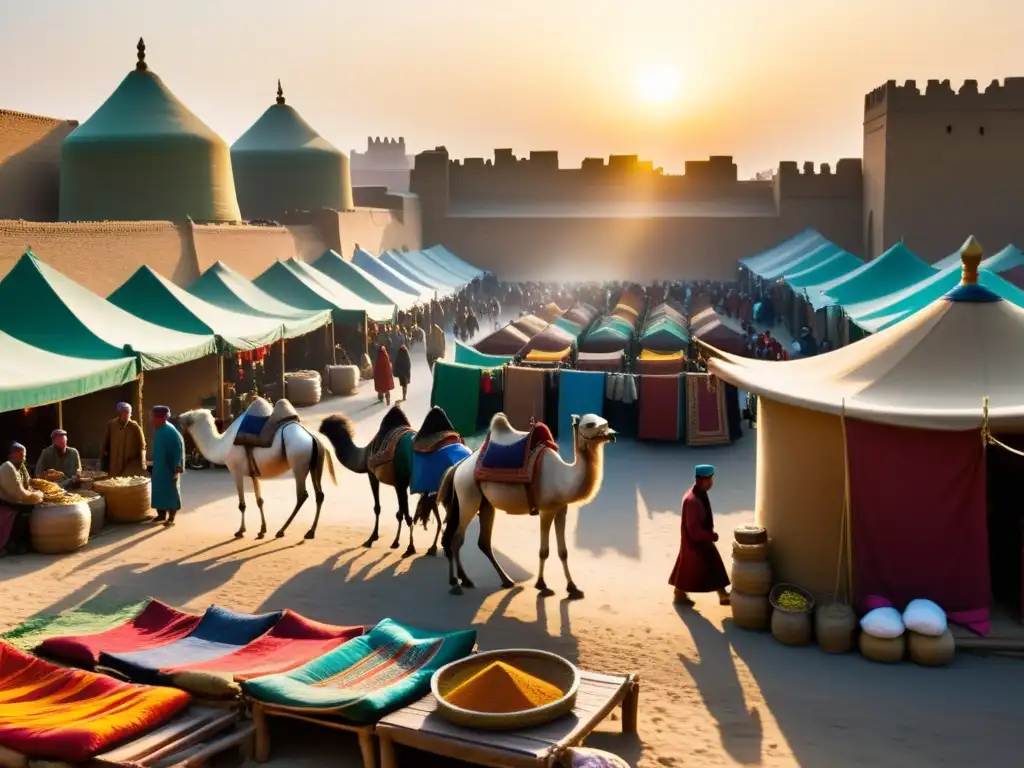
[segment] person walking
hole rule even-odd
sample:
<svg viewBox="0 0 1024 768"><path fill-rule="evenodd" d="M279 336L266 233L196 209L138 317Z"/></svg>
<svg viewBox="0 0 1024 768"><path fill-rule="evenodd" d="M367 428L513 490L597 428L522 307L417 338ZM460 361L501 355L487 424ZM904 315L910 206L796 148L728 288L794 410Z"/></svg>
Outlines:
<svg viewBox="0 0 1024 768"><path fill-rule="evenodd" d="M718 592L720 605L729 605L730 598L726 588L731 584L723 561L715 544L720 536L714 531L714 521L708 493L713 486L715 470L711 464L696 465L694 484L682 498L681 547L668 583L674 587L674 601L679 605L692 606L693 602L688 593Z"/></svg>
<svg viewBox="0 0 1024 768"><path fill-rule="evenodd" d="M168 526L174 525L177 512L182 508L181 498L180 477L184 469L184 441L177 429L169 423L170 409L166 406L155 406L150 413L153 427L152 506L157 512L156 522L160 522Z"/></svg>
<svg viewBox="0 0 1024 768"><path fill-rule="evenodd" d="M391 361L387 348L383 345L378 348L376 360L374 366L374 385L378 398L378 402L385 401L388 406L391 402L391 392L394 388L394 380Z"/></svg>
<svg viewBox="0 0 1024 768"><path fill-rule="evenodd" d="M403 344L397 349L393 365L394 376L397 378L402 390L402 401L407 400L408 387L411 381L411 367L412 369L411 357L407 346Z"/></svg>

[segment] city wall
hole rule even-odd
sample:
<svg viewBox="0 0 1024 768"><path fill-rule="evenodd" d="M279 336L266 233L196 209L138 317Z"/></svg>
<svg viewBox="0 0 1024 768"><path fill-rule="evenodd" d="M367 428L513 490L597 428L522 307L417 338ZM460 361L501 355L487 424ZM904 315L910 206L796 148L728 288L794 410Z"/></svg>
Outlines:
<svg viewBox="0 0 1024 768"><path fill-rule="evenodd" d="M57 219L60 177L60 147L63 140L77 126L78 122L32 115L0 109L0 219L23 219L37 221L51 221Z"/></svg>
<svg viewBox="0 0 1024 768"><path fill-rule="evenodd" d="M407 149L404 137L390 138L368 137L366 152L351 151L350 156L351 176L353 187L385 187L396 192L407 192L409 188L410 170L413 164L413 158L407 154Z"/></svg>

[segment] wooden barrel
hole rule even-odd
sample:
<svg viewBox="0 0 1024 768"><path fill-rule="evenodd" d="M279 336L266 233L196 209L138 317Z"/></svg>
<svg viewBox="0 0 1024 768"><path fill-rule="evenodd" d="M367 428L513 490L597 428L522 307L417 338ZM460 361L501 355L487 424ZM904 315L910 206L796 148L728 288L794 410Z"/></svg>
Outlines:
<svg viewBox="0 0 1024 768"><path fill-rule="evenodd" d="M734 560L731 569L731 580L733 589L745 594L753 596L767 596L772 589L772 571L769 563L765 560Z"/></svg>
<svg viewBox="0 0 1024 768"><path fill-rule="evenodd" d="M859 641L859 645L862 655L870 660L882 663L897 663L904 658L906 650L906 634L893 638L878 638L861 631Z"/></svg>
<svg viewBox="0 0 1024 768"><path fill-rule="evenodd" d="M744 594L733 589L730 595L731 610L734 623L739 627L750 630L765 630L769 627L771 611L770 601L767 596L756 596Z"/></svg>
<svg viewBox="0 0 1024 768"><path fill-rule="evenodd" d="M45 554L62 554L72 552L84 546L88 541L91 522L91 516L87 503L81 502L75 504L40 504L33 508L29 522L32 544L35 551Z"/></svg>

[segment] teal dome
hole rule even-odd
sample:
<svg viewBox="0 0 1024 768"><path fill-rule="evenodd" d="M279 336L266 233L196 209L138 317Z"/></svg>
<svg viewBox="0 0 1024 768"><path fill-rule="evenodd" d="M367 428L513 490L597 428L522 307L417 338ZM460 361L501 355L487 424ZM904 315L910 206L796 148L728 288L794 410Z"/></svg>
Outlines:
<svg viewBox="0 0 1024 768"><path fill-rule="evenodd" d="M269 107L257 121L231 146L231 159L241 212L246 219L272 219L287 211L313 211L323 209L342 211L354 208L350 173L349 158L323 138L290 106L286 105L279 82L277 103Z"/></svg>
<svg viewBox="0 0 1024 768"><path fill-rule="evenodd" d="M174 96L159 77L148 70L145 60L145 46L140 39L138 64L96 112L64 140L61 152L60 217L65 221L124 220L183 220L186 216L197 222L237 221L241 218L235 192L230 153L226 143Z"/></svg>

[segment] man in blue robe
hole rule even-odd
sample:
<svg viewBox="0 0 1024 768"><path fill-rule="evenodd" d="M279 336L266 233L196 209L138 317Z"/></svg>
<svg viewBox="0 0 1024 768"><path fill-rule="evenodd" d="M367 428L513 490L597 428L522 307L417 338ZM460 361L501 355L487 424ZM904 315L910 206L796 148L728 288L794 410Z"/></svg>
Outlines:
<svg viewBox="0 0 1024 768"><path fill-rule="evenodd" d="M152 506L157 512L157 521L169 526L174 524L176 515L181 506L180 476L184 468L184 444L182 436L174 426L168 422L171 410L165 406L157 406L152 409L151 418L154 429L152 479Z"/></svg>

